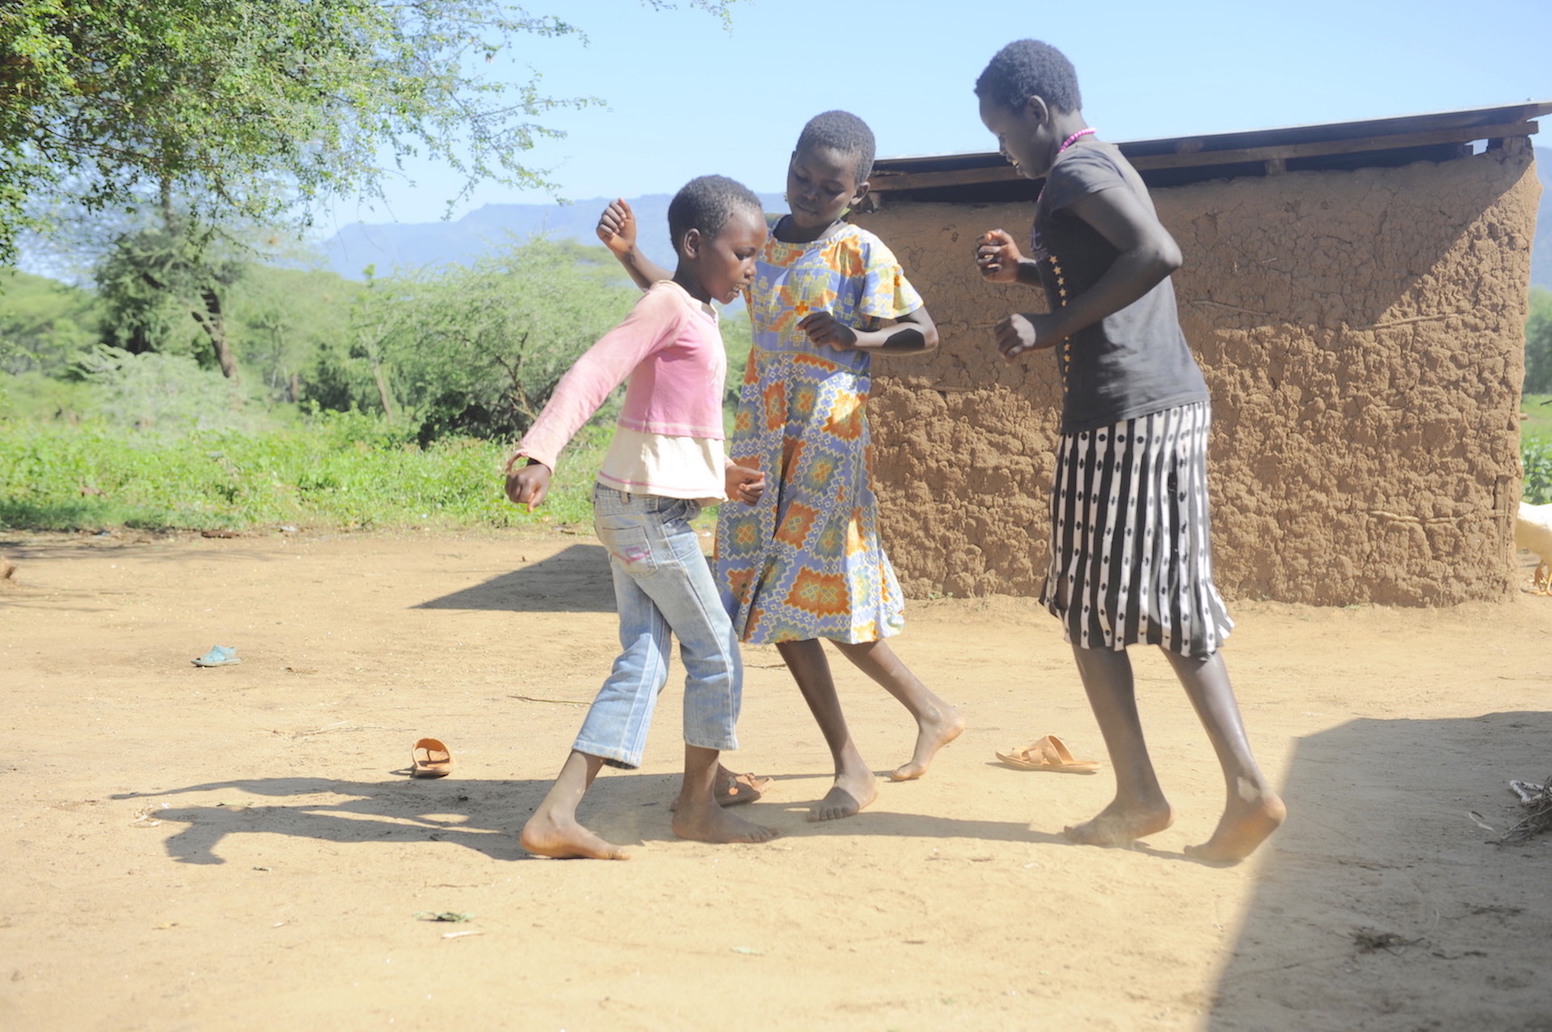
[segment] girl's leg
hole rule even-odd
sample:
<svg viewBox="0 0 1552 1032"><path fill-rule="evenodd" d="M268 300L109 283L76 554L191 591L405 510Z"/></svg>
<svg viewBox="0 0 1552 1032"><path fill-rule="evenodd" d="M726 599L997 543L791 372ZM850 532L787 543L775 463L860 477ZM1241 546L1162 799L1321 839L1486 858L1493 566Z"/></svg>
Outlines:
<svg viewBox="0 0 1552 1032"><path fill-rule="evenodd" d="M683 723L685 743L685 774L671 826L678 837L708 842L764 842L776 836L775 829L752 823L721 808L716 792L720 750L737 748L735 728L741 704L742 664L737 640L690 521L699 509L692 503L661 499L654 503L656 522L645 527L650 559L639 562L635 580L678 639L686 672Z"/></svg>
<svg viewBox="0 0 1552 1032"><path fill-rule="evenodd" d="M611 562L614 576L621 650L588 710L572 749L599 757L631 770L639 766L658 697L666 683L672 641L669 623L618 560Z"/></svg>
<svg viewBox="0 0 1552 1032"><path fill-rule="evenodd" d="M572 750L546 796L522 829L520 841L524 849L535 855L560 858L628 859L626 851L602 839L576 822L576 808L602 767L603 758Z"/></svg>
<svg viewBox="0 0 1552 1032"><path fill-rule="evenodd" d="M756 843L765 842L777 836L777 829L752 823L726 811L716 798L719 751L686 744L685 749L685 769L681 792L674 810L672 826L677 837L698 841L717 843L742 842Z"/></svg>
<svg viewBox="0 0 1552 1032"><path fill-rule="evenodd" d="M672 640L669 621L643 585L659 567L659 551L652 547L652 533L657 523L652 496L633 496L596 486L593 497L595 532L608 553L619 622L620 652L585 717L572 748L630 769L639 767L659 693L666 684Z"/></svg>
<svg viewBox="0 0 1552 1032"><path fill-rule="evenodd" d="M809 820L816 821L830 820L854 815L873 801L877 794L876 780L857 750L847 727L822 643L817 639L777 643L777 649L796 681L832 752L835 768L835 781L826 796L811 809Z"/></svg>
<svg viewBox="0 0 1552 1032"><path fill-rule="evenodd" d="M683 732L686 743L714 751L737 749L736 726L741 707L743 669L739 644L690 520L700 511L694 503L665 500L658 525L649 529L648 539L655 569L639 576L638 582L679 641L679 654L684 667Z"/></svg>
<svg viewBox="0 0 1552 1032"><path fill-rule="evenodd" d="M918 734L912 759L889 774L893 781L913 780L922 776L939 750L960 735L966 723L957 710L928 689L895 654L884 640L854 644L835 642L837 648L860 670L885 689L906 707L918 724Z"/></svg>
<svg viewBox="0 0 1552 1032"><path fill-rule="evenodd" d="M571 752L554 784L521 833L520 842L530 853L561 858L626 859L626 852L583 827L576 819L576 809L606 759L627 767L637 767L658 694L666 680L669 628L666 620L636 581L637 568L652 564L645 542L642 500L594 487L595 530L608 551L618 613L621 651L588 711Z"/></svg>
<svg viewBox="0 0 1552 1032"><path fill-rule="evenodd" d="M1221 654L1216 652L1204 660L1165 652L1205 728L1224 775L1227 799L1225 810L1211 838L1200 846L1187 846L1187 854L1206 861L1231 862L1245 858L1281 824L1286 815L1285 805L1263 776L1251 752L1235 696Z"/></svg>
<svg viewBox="0 0 1552 1032"><path fill-rule="evenodd" d="M1136 705L1132 668L1125 650L1087 649L1075 645L1073 649L1081 678L1115 772L1116 794L1111 803L1090 821L1063 829L1066 837L1075 842L1100 845L1122 845L1169 827L1174 814L1160 787L1147 750Z"/></svg>

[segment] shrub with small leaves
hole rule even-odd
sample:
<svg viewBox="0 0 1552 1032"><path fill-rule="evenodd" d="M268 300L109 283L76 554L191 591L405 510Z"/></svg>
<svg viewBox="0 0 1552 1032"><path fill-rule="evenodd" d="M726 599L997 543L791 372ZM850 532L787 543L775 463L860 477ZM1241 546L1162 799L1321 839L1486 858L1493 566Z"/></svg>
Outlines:
<svg viewBox="0 0 1552 1032"><path fill-rule="evenodd" d="M1522 499L1535 505L1552 502L1552 441L1531 439L1522 441L1521 452L1523 470Z"/></svg>

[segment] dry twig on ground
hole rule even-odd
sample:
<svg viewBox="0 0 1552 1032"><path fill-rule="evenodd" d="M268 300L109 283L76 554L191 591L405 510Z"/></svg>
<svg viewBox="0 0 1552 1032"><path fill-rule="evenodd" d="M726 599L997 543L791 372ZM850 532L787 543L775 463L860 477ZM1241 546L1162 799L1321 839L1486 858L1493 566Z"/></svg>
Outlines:
<svg viewBox="0 0 1552 1032"><path fill-rule="evenodd" d="M1539 784L1515 780L1509 782L1509 787L1520 797L1522 806L1528 810L1528 814L1508 830L1503 837L1504 842L1520 842L1552 829L1552 778L1546 778Z"/></svg>

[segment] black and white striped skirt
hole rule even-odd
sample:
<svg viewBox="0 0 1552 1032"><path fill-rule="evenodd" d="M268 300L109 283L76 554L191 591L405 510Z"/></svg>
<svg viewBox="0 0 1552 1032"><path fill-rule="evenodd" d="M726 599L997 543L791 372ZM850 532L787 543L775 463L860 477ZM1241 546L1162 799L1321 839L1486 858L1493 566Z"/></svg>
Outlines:
<svg viewBox="0 0 1552 1032"><path fill-rule="evenodd" d="M1063 622L1066 641L1083 648L1120 650L1133 643L1150 643L1183 655L1206 658L1218 649L1234 625L1212 580L1206 463L1211 411L1206 403L1194 403L1131 419L1104 428L1061 436L1051 502L1052 535L1050 568L1040 601Z"/></svg>

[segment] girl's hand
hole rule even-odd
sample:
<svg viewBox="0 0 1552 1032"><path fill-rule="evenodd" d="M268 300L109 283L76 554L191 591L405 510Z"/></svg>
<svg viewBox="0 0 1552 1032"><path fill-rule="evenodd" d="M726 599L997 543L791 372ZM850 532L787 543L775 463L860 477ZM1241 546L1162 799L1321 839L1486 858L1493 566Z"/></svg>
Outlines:
<svg viewBox="0 0 1552 1032"><path fill-rule="evenodd" d="M991 282L1008 283L1017 282L1019 266L1024 259L1011 235L1000 229L985 232L977 239L976 264L983 278Z"/></svg>
<svg viewBox="0 0 1552 1032"><path fill-rule="evenodd" d="M1014 313L998 323L995 329L996 345L1004 358L1010 360L1027 351L1048 349L1063 339L1056 331L1052 316L1033 313Z"/></svg>
<svg viewBox="0 0 1552 1032"><path fill-rule="evenodd" d="M807 336L811 343L828 345L839 350L847 350L856 346L858 339L856 332L851 328L837 321L829 311L820 310L807 315L797 325Z"/></svg>
<svg viewBox="0 0 1552 1032"><path fill-rule="evenodd" d="M599 239L618 257L622 257L632 252L635 248L637 236L637 222L633 211L625 200L618 199L608 205L601 214L596 229Z"/></svg>
<svg viewBox="0 0 1552 1032"><path fill-rule="evenodd" d="M518 505L525 505L530 513L545 498L552 476L552 470L544 464L533 462L515 469L516 464L524 459L520 456L515 456L508 463L506 473L506 494L510 501Z"/></svg>
<svg viewBox="0 0 1552 1032"><path fill-rule="evenodd" d="M765 474L757 469L730 463L725 469L725 492L729 500L736 500L752 506L758 502L765 488Z"/></svg>

